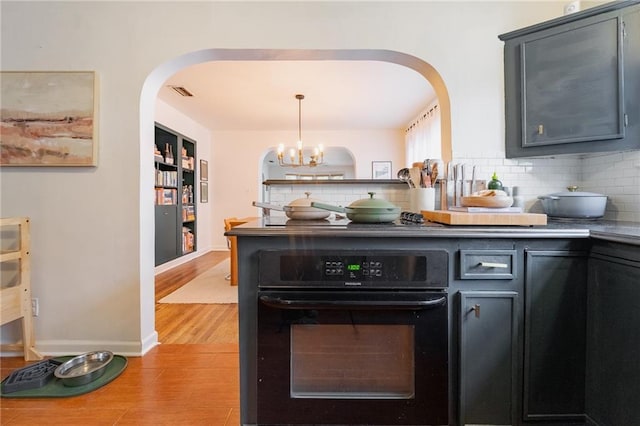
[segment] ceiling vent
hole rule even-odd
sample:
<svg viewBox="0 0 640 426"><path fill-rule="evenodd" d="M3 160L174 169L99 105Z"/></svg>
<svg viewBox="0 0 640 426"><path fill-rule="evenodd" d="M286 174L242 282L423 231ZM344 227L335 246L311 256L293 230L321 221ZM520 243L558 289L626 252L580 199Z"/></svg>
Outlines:
<svg viewBox="0 0 640 426"><path fill-rule="evenodd" d="M195 96L184 87L180 86L168 86L171 88L175 91L182 96L187 97L192 97Z"/></svg>

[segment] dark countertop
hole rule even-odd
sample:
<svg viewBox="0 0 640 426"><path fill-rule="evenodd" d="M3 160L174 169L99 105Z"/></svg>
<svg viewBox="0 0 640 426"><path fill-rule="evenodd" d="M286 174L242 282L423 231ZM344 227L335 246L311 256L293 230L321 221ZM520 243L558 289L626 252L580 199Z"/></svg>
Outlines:
<svg viewBox="0 0 640 426"><path fill-rule="evenodd" d="M599 220L561 220L549 219L546 226L456 226L427 222L420 224L395 222L390 224L356 224L346 219L313 221L289 220L285 217L263 217L234 228L225 235L234 236L257 236L261 237L278 236L356 237L389 238L532 238L591 238L624 243L640 246L640 223Z"/></svg>
<svg viewBox="0 0 640 426"><path fill-rule="evenodd" d="M281 179L271 179L263 182L263 185L267 186L274 185L336 185L334 184L343 185L396 185L408 188L407 183L398 179L336 179L314 180L307 180L299 179L295 180Z"/></svg>

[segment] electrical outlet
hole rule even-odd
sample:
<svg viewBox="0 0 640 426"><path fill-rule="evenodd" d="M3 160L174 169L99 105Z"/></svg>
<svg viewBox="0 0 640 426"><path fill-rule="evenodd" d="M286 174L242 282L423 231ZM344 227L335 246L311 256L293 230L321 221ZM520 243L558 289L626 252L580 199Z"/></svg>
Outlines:
<svg viewBox="0 0 640 426"><path fill-rule="evenodd" d="M39 302L38 298L32 298L31 300L32 316L37 317L39 314Z"/></svg>

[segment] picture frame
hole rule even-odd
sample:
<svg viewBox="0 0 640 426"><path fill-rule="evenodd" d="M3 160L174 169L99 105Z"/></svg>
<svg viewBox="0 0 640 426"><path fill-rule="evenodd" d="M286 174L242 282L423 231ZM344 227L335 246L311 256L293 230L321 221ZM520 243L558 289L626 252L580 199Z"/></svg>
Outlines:
<svg viewBox="0 0 640 426"><path fill-rule="evenodd" d="M200 202L203 203L208 203L208 182L206 182L202 181L201 183L200 181Z"/></svg>
<svg viewBox="0 0 640 426"><path fill-rule="evenodd" d="M372 161L372 179L392 179L392 161Z"/></svg>
<svg viewBox="0 0 640 426"><path fill-rule="evenodd" d="M98 142L97 122L98 112L97 80L95 71L1 71L0 76L0 93L3 111L0 135L0 166L62 166L66 167L97 166Z"/></svg>
<svg viewBox="0 0 640 426"><path fill-rule="evenodd" d="M208 161L206 160L201 159L200 162L200 180L203 181L208 181Z"/></svg>

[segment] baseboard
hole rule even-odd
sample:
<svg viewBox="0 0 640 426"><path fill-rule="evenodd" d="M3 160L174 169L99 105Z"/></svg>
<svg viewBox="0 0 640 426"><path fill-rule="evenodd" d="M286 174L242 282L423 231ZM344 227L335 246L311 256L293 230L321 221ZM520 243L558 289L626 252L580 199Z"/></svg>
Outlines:
<svg viewBox="0 0 640 426"><path fill-rule="evenodd" d="M36 343L36 348L39 353L46 357L56 356L75 355L92 351L107 350L119 355L130 356L141 356L153 347L157 345L157 334L155 331L151 336L147 337L143 342L137 341L96 341L80 340L76 341L68 340L38 340ZM0 356L22 356L23 352L9 353L2 352Z"/></svg>
<svg viewBox="0 0 640 426"><path fill-rule="evenodd" d="M205 254L213 250L211 249L202 249L177 258L157 266L154 269L154 276L180 265L192 260Z"/></svg>
<svg viewBox="0 0 640 426"><path fill-rule="evenodd" d="M140 342L136 341L97 341L41 340L36 341L36 350L42 355L46 357L56 356L73 355L99 350L108 350L116 354L135 357L142 356L159 344L157 331L154 331ZM25 353L21 350L19 351L0 351L0 357L22 357Z"/></svg>
<svg viewBox="0 0 640 426"><path fill-rule="evenodd" d="M156 346L160 344L158 340L158 335L157 331L154 331L146 338L142 340L141 355L145 354Z"/></svg>

